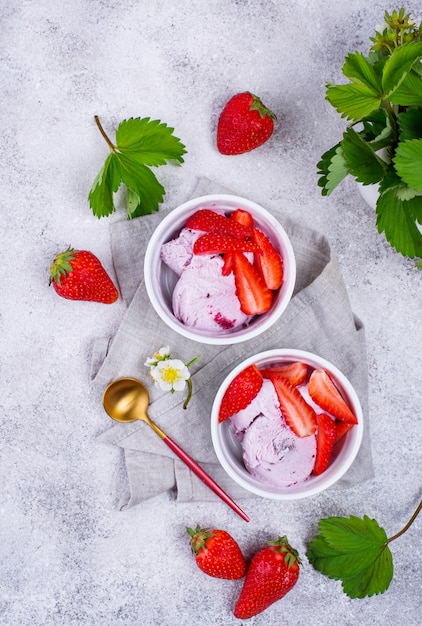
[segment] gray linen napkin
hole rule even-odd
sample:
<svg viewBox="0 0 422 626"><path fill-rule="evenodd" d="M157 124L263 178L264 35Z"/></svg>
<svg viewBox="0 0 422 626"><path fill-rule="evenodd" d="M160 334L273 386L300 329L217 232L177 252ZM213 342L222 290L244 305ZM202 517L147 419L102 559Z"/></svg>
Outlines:
<svg viewBox="0 0 422 626"><path fill-rule="evenodd" d="M291 239L297 261L297 279L294 295L281 319L261 336L244 343L228 346L210 346L182 338L163 323L150 304L143 281L144 252L152 232L165 215L165 211L133 220L115 222L111 227L111 241L114 265L122 297L129 307L113 340L100 339L95 342L92 356L91 377L95 386L102 391L109 382L121 376L133 376L148 383L151 397L149 413L152 419L189 454L236 500L255 497L235 483L220 466L213 450L210 431L210 411L216 391L234 366L246 358L264 350L278 348L293 348L311 351L331 361L350 379L360 399L365 417L363 442L357 458L347 473L332 489L347 488L373 477L367 404L367 369L364 327L352 312L346 290L337 261L325 237L283 216L282 210L274 212ZM139 421L129 424L117 423L100 435L98 441L119 446L124 450L130 493L120 503L121 509L132 507L149 498L172 489L178 501L213 501L217 498L171 451L147 425ZM200 358L191 368L193 395L187 410L182 409L185 392L171 394L161 391L150 382L148 369L144 361L163 345L170 345L172 356L187 362L199 354ZM190 197L228 192L204 177Z"/></svg>

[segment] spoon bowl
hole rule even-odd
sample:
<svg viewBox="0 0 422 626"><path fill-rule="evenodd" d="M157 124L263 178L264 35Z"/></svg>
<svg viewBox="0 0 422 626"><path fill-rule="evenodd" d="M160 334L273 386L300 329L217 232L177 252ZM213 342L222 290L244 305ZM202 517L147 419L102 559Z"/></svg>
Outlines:
<svg viewBox="0 0 422 626"><path fill-rule="evenodd" d="M127 377L116 380L109 384L103 393L103 405L106 412L111 418L119 422L128 423L138 420L146 422L181 460L211 489L237 513L246 521L250 521L248 517L243 511L202 468L175 442L160 428L150 418L147 411L150 399L147 387L140 381L134 378Z"/></svg>
<svg viewBox="0 0 422 626"><path fill-rule="evenodd" d="M163 440L166 436L165 433L151 420L148 414L148 408L150 400L148 389L141 381L129 377L125 377L112 382L106 389L103 396L103 403L105 410L110 417L116 421L129 423L138 420L145 421Z"/></svg>

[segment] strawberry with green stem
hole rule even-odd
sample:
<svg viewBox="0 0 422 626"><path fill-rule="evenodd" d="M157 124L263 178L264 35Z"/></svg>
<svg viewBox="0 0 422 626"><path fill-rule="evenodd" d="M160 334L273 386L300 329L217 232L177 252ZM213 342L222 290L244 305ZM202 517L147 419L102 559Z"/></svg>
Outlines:
<svg viewBox="0 0 422 626"><path fill-rule="evenodd" d="M299 576L301 560L297 551L288 542L287 537L283 536L274 541L270 541L253 556L249 565L241 592L234 609L234 616L240 619L248 619L266 610L270 605L283 598L297 583Z"/></svg>
<svg viewBox="0 0 422 626"><path fill-rule="evenodd" d="M89 251L74 249L70 247L65 251L57 254L50 267L50 278L49 282L61 297L72 300L81 300L98 302L110 304L118 300L118 293L116 288L106 271L97 257Z"/></svg>
<svg viewBox="0 0 422 626"><path fill-rule="evenodd" d="M186 530L190 537L191 548L197 565L203 572L212 577L233 580L241 579L245 575L246 565L245 560L239 546L235 540L228 532L218 529L203 529L198 524L195 530L187 526Z"/></svg>
<svg viewBox="0 0 422 626"><path fill-rule="evenodd" d="M238 155L252 150L260 146L270 138L274 129L275 114L264 105L259 97L249 92L243 92L235 95L227 102L220 115L217 128L217 147L220 153L226 155Z"/></svg>

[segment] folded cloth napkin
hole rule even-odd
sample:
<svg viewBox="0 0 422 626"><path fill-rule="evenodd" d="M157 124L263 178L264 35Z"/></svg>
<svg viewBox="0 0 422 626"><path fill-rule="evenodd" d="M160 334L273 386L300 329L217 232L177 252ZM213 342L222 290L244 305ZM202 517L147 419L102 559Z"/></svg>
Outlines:
<svg viewBox="0 0 422 626"><path fill-rule="evenodd" d="M144 253L152 232L165 215L164 211L129 221L117 221L110 226L113 261L122 297L129 306L114 339L99 339L94 344L91 372L92 382L101 392L109 382L121 376L131 376L148 383L151 399L148 415L191 456L236 500L256 497L237 485L220 466L213 450L210 431L210 409L219 386L234 367L244 359L264 350L278 348L294 348L314 352L336 365L351 381L360 399L365 417L363 442L355 462L345 475L332 489L346 488L373 477L367 404L367 369L364 327L351 310L348 296L337 261L325 237L283 216L281 209L274 213L290 237L297 263L297 279L294 295L286 310L277 323L257 338L236 345L216 346L202 344L183 338L165 325L150 304L143 281ZM138 421L128 424L117 423L100 435L98 441L119 446L124 450L130 493L121 500L120 508L128 508L171 489L178 501L213 501L218 497L187 468L145 423ZM187 362L199 355L199 359L191 368L193 395L186 411L182 407L186 394L182 392L169 393L161 391L150 380L145 361L164 345L170 346L172 357ZM226 192L208 179L201 179L191 197Z"/></svg>

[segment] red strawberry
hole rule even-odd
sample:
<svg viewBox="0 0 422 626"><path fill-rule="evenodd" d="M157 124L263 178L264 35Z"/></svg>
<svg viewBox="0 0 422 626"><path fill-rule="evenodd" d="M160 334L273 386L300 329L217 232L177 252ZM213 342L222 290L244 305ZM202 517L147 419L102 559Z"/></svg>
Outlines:
<svg viewBox="0 0 422 626"><path fill-rule="evenodd" d="M357 419L346 403L326 370L320 368L313 371L310 377L308 385L308 391L313 401L320 406L323 410L328 412L338 419L348 423L357 424Z"/></svg>
<svg viewBox="0 0 422 626"><path fill-rule="evenodd" d="M241 225L245 226L246 228L250 229L250 235L252 235L253 219L250 213L244 210L238 208L231 214L230 219ZM233 257L232 253L224 253L224 264L222 270L222 274L225 276L229 275L233 270Z"/></svg>
<svg viewBox="0 0 422 626"><path fill-rule="evenodd" d="M228 276L233 270L233 256L234 256L232 252L228 252L223 255L223 260L224 262L222 270L222 275L224 276Z"/></svg>
<svg viewBox="0 0 422 626"><path fill-rule="evenodd" d="M253 242L228 235L217 233L207 233L196 240L193 247L193 251L195 255L210 254L219 254L227 252L241 251L250 252L258 251L257 245Z"/></svg>
<svg viewBox="0 0 422 626"><path fill-rule="evenodd" d="M342 421L337 421L335 422L336 428L336 443L342 439L351 428L353 428L354 424L349 423Z"/></svg>
<svg viewBox="0 0 422 626"><path fill-rule="evenodd" d="M295 585L299 576L301 561L297 551L289 545L286 535L285 536L270 542L262 548L252 557L240 595L234 609L234 616L240 619L247 619L262 612L275 602L283 598Z"/></svg>
<svg viewBox="0 0 422 626"><path fill-rule="evenodd" d="M242 253L237 252L233 254L233 267L236 289L236 293L240 303L241 310L247 315L256 315L264 313L270 309L273 298L273 293L265 284L264 280L258 273L254 267Z"/></svg>
<svg viewBox="0 0 422 626"><path fill-rule="evenodd" d="M186 528L188 533L191 538L191 548L198 566L206 574L213 577L234 580L240 579L244 576L246 568L245 560L241 551L236 541L232 538L230 534L223 530L216 530L202 529L198 524L196 529Z"/></svg>
<svg viewBox="0 0 422 626"><path fill-rule="evenodd" d="M282 414L286 423L298 437L304 437L309 436L315 433L317 424L315 411L305 400L300 393L297 388L292 386L286 379L281 376L273 376L271 379L276 390Z"/></svg>
<svg viewBox="0 0 422 626"><path fill-rule="evenodd" d="M244 153L253 150L268 140L273 133L275 116L262 102L258 97L249 92L243 92L234 96L227 102L220 115L217 130L217 147L221 154L228 155L234 155Z"/></svg>
<svg viewBox="0 0 422 626"><path fill-rule="evenodd" d="M98 258L88 251L73 250L70 246L66 251L57 254L50 267L50 280L48 284L52 284L55 290L61 297L72 300L83 300L99 302L110 304L116 301L118 297L118 292Z"/></svg>
<svg viewBox="0 0 422 626"><path fill-rule="evenodd" d="M254 223L252 215L247 211L243 209L238 208L231 214L230 218L240 224L242 224L246 227L252 230Z"/></svg>
<svg viewBox="0 0 422 626"><path fill-rule="evenodd" d="M308 368L306 364L302 362L294 362L267 368L261 370L263 377L271 379L274 376L281 376L289 381L292 386L295 387L302 384L306 380Z"/></svg>
<svg viewBox="0 0 422 626"><path fill-rule="evenodd" d="M255 266L263 277L266 284L269 289L276 290L280 287L283 281L283 264L281 256L275 249L266 235L256 228L253 228L253 240L259 247L262 253L255 255L254 260Z"/></svg>
<svg viewBox="0 0 422 626"><path fill-rule="evenodd" d="M191 229L203 231L209 233L218 233L230 235L234 237L245 238L251 237L252 233L252 228L245 225L235 220L233 220L220 213L217 213L209 209L202 209L197 211L189 217L186 223L186 227Z"/></svg>
<svg viewBox="0 0 422 626"><path fill-rule="evenodd" d="M262 387L263 378L259 370L254 363L243 370L232 380L224 394L220 407L218 421L222 422L241 410L247 407L256 396Z"/></svg>
<svg viewBox="0 0 422 626"><path fill-rule="evenodd" d="M336 425L334 420L328 415L323 413L317 415L316 451L316 456L313 471L313 475L319 475L325 471L329 464L332 450L336 441Z"/></svg>

